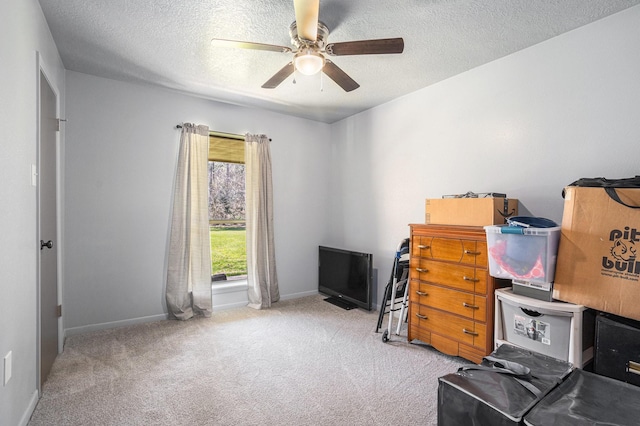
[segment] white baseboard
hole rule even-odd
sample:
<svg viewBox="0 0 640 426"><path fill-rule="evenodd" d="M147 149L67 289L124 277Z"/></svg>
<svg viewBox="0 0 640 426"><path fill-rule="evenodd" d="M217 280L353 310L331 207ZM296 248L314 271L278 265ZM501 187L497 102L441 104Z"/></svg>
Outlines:
<svg viewBox="0 0 640 426"><path fill-rule="evenodd" d="M320 293L316 290L312 291L311 291L296 293L285 295L281 295L280 300L288 300L293 299L310 296L319 294Z"/></svg>
<svg viewBox="0 0 640 426"><path fill-rule="evenodd" d="M39 400L37 388L33 393L26 410L18 424L20 426L26 426L28 423L36 407Z"/></svg>
<svg viewBox="0 0 640 426"><path fill-rule="evenodd" d="M242 302L237 302L222 304L217 304L213 305L212 310L213 308L213 312L227 310L242 307L244 307L248 305L248 301L240 301Z"/></svg>
<svg viewBox="0 0 640 426"><path fill-rule="evenodd" d="M68 328L64 330L64 337L101 330L143 323L164 320L168 319L168 314L160 314L156 315L96 324L92 324L83 326ZM226 297L232 297L236 294L242 297L229 300L220 304L214 304L212 308L216 311L224 310L247 306L248 302L246 294L246 286L238 291L227 292L223 290L216 299L223 300L222 294ZM281 296L280 300L287 300L310 296L318 294L317 290L312 291L300 292Z"/></svg>
<svg viewBox="0 0 640 426"><path fill-rule="evenodd" d="M95 331L119 327L150 322L164 320L168 319L168 314L160 314L149 316L116 321L89 325L65 329L65 337Z"/></svg>

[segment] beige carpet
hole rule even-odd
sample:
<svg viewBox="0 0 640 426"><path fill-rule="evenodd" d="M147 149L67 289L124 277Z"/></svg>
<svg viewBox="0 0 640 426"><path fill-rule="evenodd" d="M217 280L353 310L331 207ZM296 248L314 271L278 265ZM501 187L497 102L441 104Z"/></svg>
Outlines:
<svg viewBox="0 0 640 426"><path fill-rule="evenodd" d="M64 352L57 358L29 425L384 425L435 425L437 421L437 378L454 371L466 361L459 358L446 356L425 345L406 343L406 331L384 344L380 333L375 333L377 313L356 310L346 311L323 301L321 295L277 302L272 309L257 311L246 307L214 313L213 318L185 321L163 321L73 336L67 339Z"/></svg>

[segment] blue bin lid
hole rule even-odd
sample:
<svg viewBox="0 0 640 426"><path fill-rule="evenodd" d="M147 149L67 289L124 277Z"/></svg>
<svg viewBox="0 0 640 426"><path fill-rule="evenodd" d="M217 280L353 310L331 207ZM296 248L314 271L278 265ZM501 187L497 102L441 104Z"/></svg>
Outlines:
<svg viewBox="0 0 640 426"><path fill-rule="evenodd" d="M507 218L507 222L508 226L526 227L543 228L549 228L556 227L559 225L557 223L549 219L540 217L518 216Z"/></svg>

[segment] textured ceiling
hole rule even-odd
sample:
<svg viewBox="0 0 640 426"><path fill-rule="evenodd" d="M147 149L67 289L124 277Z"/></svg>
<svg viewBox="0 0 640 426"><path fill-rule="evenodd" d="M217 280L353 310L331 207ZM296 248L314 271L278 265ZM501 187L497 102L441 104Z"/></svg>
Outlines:
<svg viewBox="0 0 640 426"><path fill-rule="evenodd" d="M330 28L329 43L377 38L404 37L405 47L403 54L332 57L334 62L360 84L359 88L347 94L326 76L297 76L295 85L291 76L275 89L262 89L261 85L291 60L291 54L211 46L211 38L220 38L290 46L289 26L295 19L292 0L39 0L66 69L117 80L149 83L229 103L256 107L330 123L370 108L640 3L640 0L387 0L320 0L320 19Z"/></svg>

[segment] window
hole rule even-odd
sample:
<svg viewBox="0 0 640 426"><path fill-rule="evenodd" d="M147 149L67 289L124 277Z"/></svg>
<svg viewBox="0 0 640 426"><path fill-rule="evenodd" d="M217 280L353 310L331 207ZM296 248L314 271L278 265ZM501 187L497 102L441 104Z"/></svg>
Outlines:
<svg viewBox="0 0 640 426"><path fill-rule="evenodd" d="M212 271L214 284L231 280L245 279L247 274L246 257L245 188L244 140L240 140L217 136L210 136L208 175L209 179L209 214L211 249Z"/></svg>

